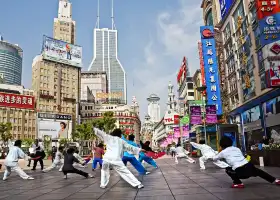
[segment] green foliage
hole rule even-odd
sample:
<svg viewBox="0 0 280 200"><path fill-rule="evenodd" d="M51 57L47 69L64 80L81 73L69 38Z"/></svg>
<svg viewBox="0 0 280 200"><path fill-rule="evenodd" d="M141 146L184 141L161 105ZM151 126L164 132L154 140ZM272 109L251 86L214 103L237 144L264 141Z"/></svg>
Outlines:
<svg viewBox="0 0 280 200"><path fill-rule="evenodd" d="M76 139L83 140L90 140L95 138L95 135L92 128L92 124L90 123L82 123L84 124L77 125L75 131Z"/></svg>
<svg viewBox="0 0 280 200"><path fill-rule="evenodd" d="M0 123L0 134L1 140L5 143L3 144L7 145L7 142L13 138L11 131L12 129L12 125L9 121L8 123Z"/></svg>
<svg viewBox="0 0 280 200"><path fill-rule="evenodd" d="M67 146L68 142L69 142L71 141L65 138L61 138L59 141L59 145L64 147Z"/></svg>
<svg viewBox="0 0 280 200"><path fill-rule="evenodd" d="M104 123L104 127L103 130L107 133L109 133L115 129L116 125L115 126L116 120L114 117L114 112L110 111L109 112L105 112L102 119L101 118L103 125Z"/></svg>
<svg viewBox="0 0 280 200"><path fill-rule="evenodd" d="M22 144L27 147L31 147L32 143L33 145L34 140L29 138L26 138L22 140Z"/></svg>

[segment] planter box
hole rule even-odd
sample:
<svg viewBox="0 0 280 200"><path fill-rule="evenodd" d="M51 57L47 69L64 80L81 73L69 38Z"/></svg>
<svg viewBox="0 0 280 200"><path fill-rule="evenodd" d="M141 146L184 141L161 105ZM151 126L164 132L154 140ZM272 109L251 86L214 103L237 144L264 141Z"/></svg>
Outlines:
<svg viewBox="0 0 280 200"><path fill-rule="evenodd" d="M248 153L251 157L251 162L256 165L259 165L259 157L263 157L265 166L269 166L280 167L280 150L257 150L255 151L249 151Z"/></svg>

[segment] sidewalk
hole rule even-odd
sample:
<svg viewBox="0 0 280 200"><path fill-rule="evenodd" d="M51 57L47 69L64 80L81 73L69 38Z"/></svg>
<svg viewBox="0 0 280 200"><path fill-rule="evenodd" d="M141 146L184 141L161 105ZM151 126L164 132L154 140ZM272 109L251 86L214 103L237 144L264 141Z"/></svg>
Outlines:
<svg viewBox="0 0 280 200"><path fill-rule="evenodd" d="M22 159L20 159L19 162L20 167L25 170L32 169L29 167L27 167L28 161L26 161ZM52 163L52 161L50 160L44 160L44 166L47 167L51 165ZM2 164L2 168L1 168L0 172L3 172L5 170L4 163L4 159L0 159L0 164ZM33 161L31 161L31 166L33 165Z"/></svg>
<svg viewBox="0 0 280 200"><path fill-rule="evenodd" d="M265 200L280 199L279 186L273 185L264 181L259 178L252 178L244 181L245 189L234 189L230 188L231 184L230 178L225 174L224 170L216 168L211 162L207 163L207 170L201 171L198 164L191 164L181 160L179 164L175 164L173 159L168 157L157 160L160 169L147 168L152 173L145 176L137 176L137 172L129 166L131 170L144 185L145 187L140 190L133 188L120 178L115 171L111 171L110 183L106 189L99 188L100 180L100 169L93 173L97 177L93 179L85 179L77 175L70 175L67 180L63 180L63 174L56 170L49 173L42 173L38 170L34 172L26 171L36 179L29 181L23 180L13 174L7 181L0 181L0 200L63 200L61 199L69 200L107 200L111 199L118 200L208 200ZM264 167L266 171L277 177L280 177L280 169L276 168ZM87 171L92 172L89 164Z"/></svg>

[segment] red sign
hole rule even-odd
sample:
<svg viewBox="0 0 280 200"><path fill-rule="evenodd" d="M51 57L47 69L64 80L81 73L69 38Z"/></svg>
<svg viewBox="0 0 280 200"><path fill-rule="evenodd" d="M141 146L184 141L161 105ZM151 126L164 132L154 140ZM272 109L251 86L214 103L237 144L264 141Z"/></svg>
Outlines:
<svg viewBox="0 0 280 200"><path fill-rule="evenodd" d="M180 66L180 70L177 76L177 83L180 84L181 84L182 81L186 78L188 70L187 67L187 62L186 57L184 57L182 63L181 68Z"/></svg>
<svg viewBox="0 0 280 200"><path fill-rule="evenodd" d="M259 20L260 20L266 17L280 12L280 7L279 0L256 0L257 10L257 16Z"/></svg>
<svg viewBox="0 0 280 200"><path fill-rule="evenodd" d="M170 123L174 121L173 120L172 118L166 118L164 119L166 123Z"/></svg>
<svg viewBox="0 0 280 200"><path fill-rule="evenodd" d="M205 81L205 77L204 64L203 56L202 47L202 43L200 42L199 41L198 46L199 51L200 65L201 73L202 85L206 85Z"/></svg>
<svg viewBox="0 0 280 200"><path fill-rule="evenodd" d="M205 28L202 32L202 34L204 38L208 38L209 40L209 38L213 38L214 34L210 31L212 30L206 29Z"/></svg>
<svg viewBox="0 0 280 200"><path fill-rule="evenodd" d="M0 107L10 107L15 108L30 109L34 109L35 107L35 100L33 96L28 96L15 94L5 93L1 93L0 91Z"/></svg>
<svg viewBox="0 0 280 200"><path fill-rule="evenodd" d="M180 120L179 115L174 115L174 124L179 124L180 122Z"/></svg>

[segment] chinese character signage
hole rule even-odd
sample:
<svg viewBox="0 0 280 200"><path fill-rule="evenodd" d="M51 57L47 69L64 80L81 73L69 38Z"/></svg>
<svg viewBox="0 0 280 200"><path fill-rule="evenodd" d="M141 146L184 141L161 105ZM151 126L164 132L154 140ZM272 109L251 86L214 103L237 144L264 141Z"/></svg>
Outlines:
<svg viewBox="0 0 280 200"><path fill-rule="evenodd" d="M280 12L279 1L280 0L256 0L257 2L257 16L259 20L260 20L266 17Z"/></svg>
<svg viewBox="0 0 280 200"><path fill-rule="evenodd" d="M201 77L201 81L202 85L205 85L205 78L204 74L205 76L204 65L203 56L202 47L202 43L200 42L198 43L199 55L200 63Z"/></svg>
<svg viewBox="0 0 280 200"><path fill-rule="evenodd" d="M221 13L222 19L227 15L230 10L231 6L232 6L235 0L219 0Z"/></svg>
<svg viewBox="0 0 280 200"><path fill-rule="evenodd" d="M35 100L33 96L27 96L15 94L5 93L0 93L0 106L3 107L21 108L22 109L34 109L35 107Z"/></svg>
<svg viewBox="0 0 280 200"><path fill-rule="evenodd" d="M222 105L220 91L220 86L219 75L218 64L217 60L215 43L213 26L202 26L201 28L200 26L201 37L203 56L205 72L205 79L207 90L206 88L207 98L207 104L212 105L216 105L217 113L217 115L222 115Z"/></svg>
<svg viewBox="0 0 280 200"><path fill-rule="evenodd" d="M216 106L214 105L206 105L206 123L210 124L214 124L217 123L217 122Z"/></svg>
<svg viewBox="0 0 280 200"><path fill-rule="evenodd" d="M183 133L182 132L183 137L188 138L189 138L189 125L186 125L182 127Z"/></svg>
<svg viewBox="0 0 280 200"><path fill-rule="evenodd" d="M202 120L201 107L199 106L190 106L190 110L191 122L192 125L201 124L202 124Z"/></svg>
<svg viewBox="0 0 280 200"><path fill-rule="evenodd" d="M174 135L172 135L176 138L179 138L181 136L180 133L180 127L175 127L173 128L174 130Z"/></svg>
<svg viewBox="0 0 280 200"><path fill-rule="evenodd" d="M67 43L63 41L54 39L46 36L44 36L44 39L42 49L42 54L44 59L62 63L78 67L82 67L82 47Z"/></svg>
<svg viewBox="0 0 280 200"><path fill-rule="evenodd" d="M260 40L261 46L265 46L266 45L277 41L280 40L280 13L275 14L270 16L268 16L259 21L259 26L261 34L260 35Z"/></svg>

